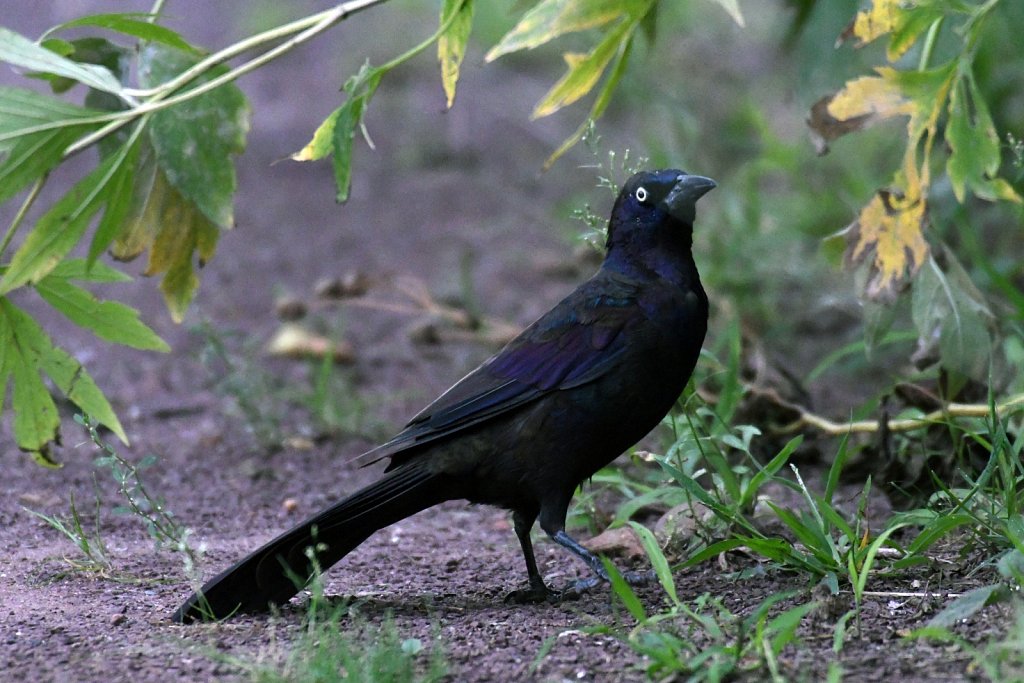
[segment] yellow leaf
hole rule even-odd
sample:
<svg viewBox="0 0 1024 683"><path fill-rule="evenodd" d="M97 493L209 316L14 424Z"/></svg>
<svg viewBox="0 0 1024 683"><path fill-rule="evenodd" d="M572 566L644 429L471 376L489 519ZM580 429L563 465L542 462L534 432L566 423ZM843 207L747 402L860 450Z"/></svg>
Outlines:
<svg viewBox="0 0 1024 683"><path fill-rule="evenodd" d="M578 67L583 60L587 57L586 53L567 52L563 54L563 59L570 70Z"/></svg>
<svg viewBox="0 0 1024 683"><path fill-rule="evenodd" d="M868 126L876 120L905 115L910 117L907 126L907 146L904 158L904 168L908 176L919 168L922 177L919 183L911 183L909 179L895 184L900 187L927 187L929 183L929 164L930 154L938 129L938 120L957 72L953 61L946 65L927 71L904 72L888 67L876 68L877 76L862 77L849 82L827 105L827 112L838 121L856 123L851 129ZM922 159L918 161L918 146L922 147ZM924 145L919 145L923 135L925 139Z"/></svg>
<svg viewBox="0 0 1024 683"><path fill-rule="evenodd" d="M461 65L465 55L466 47L472 24L473 10L473 0L446 0L442 7L441 20L442 26L448 23L448 27L438 39L438 57L441 64L442 83L446 96L448 109L453 105Z"/></svg>
<svg viewBox="0 0 1024 683"><path fill-rule="evenodd" d="M899 85L891 75L894 70L887 68L878 68L879 76L865 76L849 81L841 91L835 95L828 106L828 113L837 120L844 121L860 117L885 118L901 115L912 115L916 110L915 103L905 97Z"/></svg>
<svg viewBox="0 0 1024 683"><path fill-rule="evenodd" d="M128 222L124 231L114 243L111 250L116 259L129 260L149 248L149 258L144 274L148 276L164 274L160 287L174 322L180 322L199 285L199 279L195 274L193 262L197 254L199 267L213 256L219 235L219 229L193 204L184 199L167 181L162 172L156 170L142 207Z"/></svg>
<svg viewBox="0 0 1024 683"><path fill-rule="evenodd" d="M1022 197L1004 178L995 178L990 181L990 186L996 197L999 199L1016 203L1022 203Z"/></svg>
<svg viewBox="0 0 1024 683"><path fill-rule="evenodd" d="M485 61L490 62L505 54L525 49L531 49L548 42L564 34L576 32L598 27L608 23L630 11L636 2L622 2L622 0L542 0L522 17L518 24L494 47L486 54Z"/></svg>
<svg viewBox="0 0 1024 683"><path fill-rule="evenodd" d="M882 36L890 36L886 51L887 60L893 64L914 45L920 36L944 16L947 10L932 3L909 3L902 0L874 0L871 8L858 13L854 21L841 36L841 40L851 35L855 36L858 40L856 47L860 48Z"/></svg>
<svg viewBox="0 0 1024 683"><path fill-rule="evenodd" d="M848 234L852 243L850 247L851 260L857 262L870 259L870 272L865 291L870 299L892 299L927 258L929 249L923 235L923 228L926 205L925 199L920 196L919 191L904 196L881 189L864 208Z"/></svg>
<svg viewBox="0 0 1024 683"><path fill-rule="evenodd" d="M569 68L563 76L548 92L536 106L531 116L535 119L547 116L576 101L588 93L594 86L615 55L629 39L636 26L635 22L623 21L608 32L602 40L586 55L566 54L565 59Z"/></svg>
<svg viewBox="0 0 1024 683"><path fill-rule="evenodd" d="M853 24L853 33L860 41L860 45L871 42L881 36L890 33L898 27L903 10L900 6L903 0L874 0L871 8L858 12Z"/></svg>
<svg viewBox="0 0 1024 683"><path fill-rule="evenodd" d="M146 145L140 153L139 166L133 192L133 205L121 231L113 241L110 248L111 255L116 259L123 261L131 260L144 251L152 242L159 226L160 216L164 201L164 192L169 186L163 181L158 181L159 174L152 149Z"/></svg>
<svg viewBox="0 0 1024 683"><path fill-rule="evenodd" d="M291 155L291 159L298 161L312 161L322 159L330 153L332 146L332 140L341 108L334 111L320 124L311 140L299 151Z"/></svg>

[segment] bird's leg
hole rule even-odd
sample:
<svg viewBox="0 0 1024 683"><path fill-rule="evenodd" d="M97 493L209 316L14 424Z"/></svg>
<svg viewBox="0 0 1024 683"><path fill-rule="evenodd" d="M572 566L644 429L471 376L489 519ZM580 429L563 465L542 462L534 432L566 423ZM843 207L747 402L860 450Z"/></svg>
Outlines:
<svg viewBox="0 0 1024 683"><path fill-rule="evenodd" d="M529 589L512 591L506 596L505 601L521 604L558 600L558 593L547 587L538 569L530 535L533 524L536 518L536 514L530 516L516 511L513 515L514 529L520 543L526 564L530 586Z"/></svg>
<svg viewBox="0 0 1024 683"><path fill-rule="evenodd" d="M569 598L580 594L592 588L601 581L609 581L610 578L600 558L586 549L566 533L563 527L548 535L557 543L584 561L596 575L584 579L580 579L563 591L563 598ZM645 572L626 571L621 574L629 585L641 585L650 581L653 577L653 571Z"/></svg>
<svg viewBox="0 0 1024 683"><path fill-rule="evenodd" d="M610 581L609 576L600 558L586 549L564 531L564 520L568 504L560 507L561 514L547 515L541 513L541 526L551 539L584 561L595 575L577 580L562 590L553 590L547 587L538 569L530 536L530 531L536 518L536 514L530 515L517 512L513 514L514 529L519 540L527 566L530 588L513 591L507 595L505 601L517 603L558 602L564 600L573 600L602 581ZM622 574L623 578L631 585L641 585L653 579L653 571L637 572L629 571Z"/></svg>

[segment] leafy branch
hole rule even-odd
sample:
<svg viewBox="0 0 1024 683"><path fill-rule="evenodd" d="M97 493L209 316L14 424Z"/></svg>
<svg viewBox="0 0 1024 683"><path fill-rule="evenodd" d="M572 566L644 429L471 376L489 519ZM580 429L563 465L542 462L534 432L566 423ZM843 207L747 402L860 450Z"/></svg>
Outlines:
<svg viewBox="0 0 1024 683"><path fill-rule="evenodd" d="M924 236L929 189L932 184L931 156L943 121L949 152L945 168L957 200L963 204L969 191L983 200L1022 203L1021 195L1004 179L998 176L1001 162L1000 139L973 72L976 44L986 21L990 19L1000 0L974 4L962 2L903 3L897 0L874 0L870 8L858 13L846 37L855 37L858 48L888 35L886 55L890 65L877 67L874 75L852 79L843 89L816 104L809 123L821 137L828 141L892 117L907 116L907 141L902 162L889 187L878 190L847 231L849 257L854 261L869 261L870 275L864 292L873 299L891 297L925 264L930 250ZM931 66L937 40L950 19L963 20L955 33L961 39L957 54L944 64ZM921 54L914 68L900 69L895 66L919 40Z"/></svg>
<svg viewBox="0 0 1024 683"><path fill-rule="evenodd" d="M848 260L865 265L863 294L868 301L891 302L914 281L913 308L920 341L919 356L926 357L935 346L944 365L965 375L983 378L986 369L993 315L952 254L929 243L926 232L936 155L945 152L945 172L957 201L963 205L970 196L992 202L1023 203L1020 193L1000 174L1002 151L999 135L975 74L975 58L984 26L996 16L1001 0L974 3L949 0L909 3L898 0L874 0L869 8L859 12L841 39L855 38L857 48L887 36L886 65L875 67L875 74L852 79L838 92L821 99L812 109L809 121L823 151L827 151L827 142L893 117L908 117L903 160L888 186L877 190L845 232ZM939 42L944 41L943 54L954 53L947 61L933 66ZM908 65L912 48L918 51L917 59ZM872 330L869 336L880 337L884 330ZM935 146L942 138L946 148Z"/></svg>
<svg viewBox="0 0 1024 683"><path fill-rule="evenodd" d="M5 255L51 171L59 163L89 146L99 146L100 164L44 213L0 272L0 411L9 378L13 380L14 436L19 446L45 465L56 466L51 445L58 440L59 417L42 375L48 375L56 389L127 443L127 437L109 403L81 365L53 343L41 327L10 298L29 287L69 319L109 342L165 352L168 346L138 319L137 312L119 303L100 301L70 281L111 282L130 279L96 260L106 249L123 261L150 251L145 275L163 275L161 286L173 318L180 321L199 284L194 265L212 258L220 230L232 227L235 174L231 157L243 149L248 128L248 103L230 82L295 48L355 13L384 0L354 0L251 37L205 57L178 34L155 23L162 2L157 2L151 15L109 14L85 17L56 26L35 42L0 28L0 59L47 80L58 95L78 83L88 88L84 107L22 88L0 88L0 202L30 187L0 244L0 255ZM85 27L100 28L141 40L138 50L101 38L61 39L64 30ZM84 261L66 258L101 210L101 214ZM271 43L278 43L233 69L222 65L229 59ZM139 83L126 85L134 60Z"/></svg>

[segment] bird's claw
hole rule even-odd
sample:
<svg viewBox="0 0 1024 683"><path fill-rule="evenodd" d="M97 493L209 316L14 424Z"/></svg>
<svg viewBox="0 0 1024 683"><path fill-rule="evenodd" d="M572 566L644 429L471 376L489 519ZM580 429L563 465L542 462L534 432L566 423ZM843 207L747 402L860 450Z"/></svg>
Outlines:
<svg viewBox="0 0 1024 683"><path fill-rule="evenodd" d="M656 575L653 569L646 571L631 571L623 572L622 575L627 584L634 586L646 585L656 580Z"/></svg>
<svg viewBox="0 0 1024 683"><path fill-rule="evenodd" d="M582 596L596 586L602 581L597 575L569 583L565 588L557 592L559 596L559 602L579 600Z"/></svg>

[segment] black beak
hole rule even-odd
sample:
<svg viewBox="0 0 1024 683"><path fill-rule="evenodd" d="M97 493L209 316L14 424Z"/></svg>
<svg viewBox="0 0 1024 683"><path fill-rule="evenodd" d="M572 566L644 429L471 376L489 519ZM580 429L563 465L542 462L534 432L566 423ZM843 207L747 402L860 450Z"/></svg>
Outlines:
<svg viewBox="0 0 1024 683"><path fill-rule="evenodd" d="M717 183L711 179L704 176L683 174L677 177L677 181L663 201L663 206L669 214L685 222L692 224L695 217L695 205L697 200L705 194L716 187Z"/></svg>

